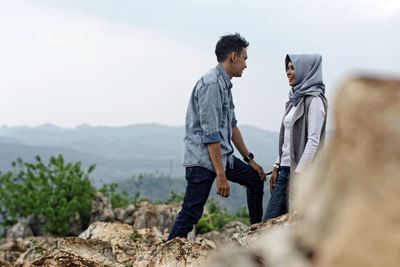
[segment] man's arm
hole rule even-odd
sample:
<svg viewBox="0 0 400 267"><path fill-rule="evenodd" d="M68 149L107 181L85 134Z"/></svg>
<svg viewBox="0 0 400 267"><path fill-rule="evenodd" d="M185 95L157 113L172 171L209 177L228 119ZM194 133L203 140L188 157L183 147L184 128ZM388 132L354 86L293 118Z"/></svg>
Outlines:
<svg viewBox="0 0 400 267"><path fill-rule="evenodd" d="M239 152L244 158L248 156L249 152L244 142L240 131L238 127L236 126L232 128L232 140L235 146L238 150ZM265 173L262 167L253 159L248 162L248 163L259 175L262 180L266 179L265 178Z"/></svg>
<svg viewBox="0 0 400 267"><path fill-rule="evenodd" d="M241 133L238 127L236 126L232 128L232 140L235 146L238 150L242 157L247 157L249 153L248 149L247 148L244 143Z"/></svg>
<svg viewBox="0 0 400 267"><path fill-rule="evenodd" d="M230 186L226 177L225 171L222 163L221 148L221 144L219 143L212 143L207 145L208 151L214 168L216 173L216 178L217 194L221 195L223 197L228 197L230 194Z"/></svg>
<svg viewBox="0 0 400 267"><path fill-rule="evenodd" d="M198 90L198 97L200 120L200 124L203 131L201 138L202 138L202 143L206 145L216 174L216 179L217 193L223 197L228 197L230 194L230 188L222 161L220 141L223 141L219 132L219 127L223 111L222 110L222 103L218 84L208 84Z"/></svg>

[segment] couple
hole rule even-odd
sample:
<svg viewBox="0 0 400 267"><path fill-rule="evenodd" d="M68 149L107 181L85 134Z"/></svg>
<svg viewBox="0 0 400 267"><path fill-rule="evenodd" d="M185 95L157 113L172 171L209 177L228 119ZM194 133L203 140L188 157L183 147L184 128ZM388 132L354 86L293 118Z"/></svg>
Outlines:
<svg viewBox="0 0 400 267"><path fill-rule="evenodd" d="M251 224L261 222L263 213L263 191L265 176L263 168L256 162L255 157L248 149L245 144L237 124L232 94L231 90L232 86L231 79L235 77L241 77L246 66L248 42L238 34L222 36L217 43L215 51L217 57L218 65L202 76L193 89L187 110L185 128L185 146L183 164L186 168L186 174L187 186L182 208L169 235L168 240L177 237L186 237L201 216L212 186L215 180L218 194L227 198L230 194L230 188L228 180L245 186L247 191L247 202ZM288 211L287 195L290 173L302 172L311 162L324 139L327 109L327 103L324 93L324 85L322 81L321 55L287 55L285 61L286 72L291 88L282 123L279 138L279 156L273 167L270 183L271 197L269 201L264 220L280 216ZM234 150L232 143L238 150L243 157L243 161L233 155Z"/></svg>

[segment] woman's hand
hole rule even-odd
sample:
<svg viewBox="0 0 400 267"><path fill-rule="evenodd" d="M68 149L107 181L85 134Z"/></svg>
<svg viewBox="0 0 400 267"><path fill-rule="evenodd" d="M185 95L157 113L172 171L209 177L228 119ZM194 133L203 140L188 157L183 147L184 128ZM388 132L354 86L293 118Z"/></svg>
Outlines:
<svg viewBox="0 0 400 267"><path fill-rule="evenodd" d="M276 185L277 177L278 177L279 169L275 166L274 165L272 172L270 180L270 193L271 191L271 194L274 189Z"/></svg>

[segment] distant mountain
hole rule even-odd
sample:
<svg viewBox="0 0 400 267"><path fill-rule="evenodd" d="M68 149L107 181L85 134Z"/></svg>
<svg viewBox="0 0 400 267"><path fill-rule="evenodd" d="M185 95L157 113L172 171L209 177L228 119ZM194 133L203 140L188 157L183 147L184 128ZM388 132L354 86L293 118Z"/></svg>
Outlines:
<svg viewBox="0 0 400 267"><path fill-rule="evenodd" d="M20 157L26 161L32 161L35 155L39 155L45 159L53 155L62 155L69 161L81 161L85 167L96 163L94 176L96 183L107 182L129 178L134 174L145 173L153 173L163 176L183 177L183 169L180 165L182 157L184 127L173 127L156 124L139 124L121 127L95 127L85 124L72 129L61 128L49 123L35 127L0 127L0 170L8 170L11 166L11 162ZM255 155L257 160L268 170L276 158L277 150L277 133L264 130L244 124L240 129L248 147Z"/></svg>

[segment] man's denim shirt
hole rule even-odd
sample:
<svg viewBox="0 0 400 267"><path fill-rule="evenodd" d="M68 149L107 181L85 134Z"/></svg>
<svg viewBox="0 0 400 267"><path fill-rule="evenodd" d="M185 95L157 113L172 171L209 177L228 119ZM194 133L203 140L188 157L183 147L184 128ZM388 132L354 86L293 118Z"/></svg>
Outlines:
<svg viewBox="0 0 400 267"><path fill-rule="evenodd" d="M185 145L183 160L183 166L187 167L200 166L215 172L213 165L208 152L207 144L220 142L221 146L222 161L224 169L229 162L229 167L233 169L233 147L231 143L232 132L232 128L236 126L237 122L234 111L234 105L231 92L232 84L225 70L219 65L206 73L196 84L191 95L186 116L185 131L185 135L184 139Z"/></svg>

